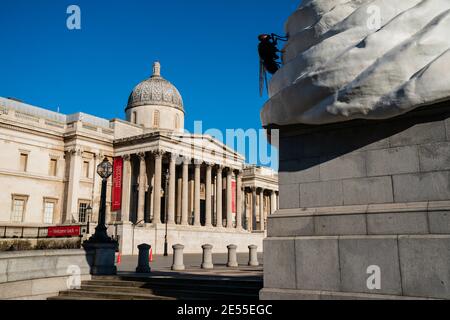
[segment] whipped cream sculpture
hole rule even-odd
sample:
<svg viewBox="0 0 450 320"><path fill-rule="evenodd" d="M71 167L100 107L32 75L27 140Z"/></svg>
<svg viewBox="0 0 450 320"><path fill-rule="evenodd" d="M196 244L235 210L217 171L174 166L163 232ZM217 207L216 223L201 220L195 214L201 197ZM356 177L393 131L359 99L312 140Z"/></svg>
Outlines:
<svg viewBox="0 0 450 320"><path fill-rule="evenodd" d="M284 49L283 66L271 79L269 91L270 99L263 108L261 115L263 125L320 124L340 122L356 119L387 119L410 111L418 107L444 101L450 98L450 0L304 0L299 8L287 21L286 30L290 38Z"/></svg>

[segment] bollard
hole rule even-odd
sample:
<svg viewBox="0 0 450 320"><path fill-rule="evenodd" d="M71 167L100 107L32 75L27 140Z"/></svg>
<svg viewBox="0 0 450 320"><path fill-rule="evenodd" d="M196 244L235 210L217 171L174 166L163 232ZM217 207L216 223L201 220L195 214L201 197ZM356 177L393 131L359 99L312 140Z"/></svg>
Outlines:
<svg viewBox="0 0 450 320"><path fill-rule="evenodd" d="M259 266L259 263L257 253L257 246L255 245L250 245L248 246L249 250L249 260L248 265L251 266Z"/></svg>
<svg viewBox="0 0 450 320"><path fill-rule="evenodd" d="M149 265L149 251L151 247L150 245L146 244L142 244L138 246L139 254L138 261L138 265L136 269L136 273L150 273L151 269Z"/></svg>
<svg viewBox="0 0 450 320"><path fill-rule="evenodd" d="M209 244L206 244L202 246L203 252L203 259L201 267L203 269L213 269L214 266L212 260L212 250L213 246Z"/></svg>
<svg viewBox="0 0 450 320"><path fill-rule="evenodd" d="M185 270L185 268L183 260L183 252L184 246L180 244L177 244L172 246L174 252L173 257L173 264L171 269L175 271L180 271Z"/></svg>
<svg viewBox="0 0 450 320"><path fill-rule="evenodd" d="M227 267L238 267L237 256L236 252L237 246L232 244L227 246L228 250L228 258Z"/></svg>

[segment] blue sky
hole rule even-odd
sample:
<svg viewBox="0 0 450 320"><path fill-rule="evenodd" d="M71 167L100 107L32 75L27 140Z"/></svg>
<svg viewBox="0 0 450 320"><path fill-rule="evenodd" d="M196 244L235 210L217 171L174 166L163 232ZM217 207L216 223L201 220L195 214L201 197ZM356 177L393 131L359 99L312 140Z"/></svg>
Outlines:
<svg viewBox="0 0 450 320"><path fill-rule="evenodd" d="M204 128L217 128L223 130L231 128L260 128L259 111L267 97L259 98L258 77L257 34L272 32L282 34L285 20L298 6L301 0L174 0L170 1L138 0L117 1L97 0L38 0L0 0L0 37L1 41L0 58L0 96L18 98L28 103L54 110L59 107L61 112L68 114L80 111L107 118L124 118L124 109L130 92L137 83L151 75L153 60L161 60L163 76L177 86L183 96L186 110L186 128L191 132L195 120L202 120ZM71 31L66 28L66 9L73 3L81 8L81 30Z"/></svg>

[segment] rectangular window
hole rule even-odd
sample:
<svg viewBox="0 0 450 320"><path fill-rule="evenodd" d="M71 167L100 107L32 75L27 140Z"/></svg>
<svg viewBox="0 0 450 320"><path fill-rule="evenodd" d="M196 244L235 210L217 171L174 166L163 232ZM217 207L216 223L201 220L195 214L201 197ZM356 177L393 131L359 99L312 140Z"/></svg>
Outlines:
<svg viewBox="0 0 450 320"><path fill-rule="evenodd" d="M89 178L89 161L84 161L83 164L83 177L85 178Z"/></svg>
<svg viewBox="0 0 450 320"><path fill-rule="evenodd" d="M25 172L27 171L28 159L28 154L25 153L21 153L20 156L20 171Z"/></svg>
<svg viewBox="0 0 450 320"><path fill-rule="evenodd" d="M55 202L51 201L45 201L44 204L44 223L47 224L52 224L53 222L55 207Z"/></svg>
<svg viewBox="0 0 450 320"><path fill-rule="evenodd" d="M86 215L89 204L88 202L80 202L79 205L79 220L78 222L82 223L86 223L87 221L87 217Z"/></svg>
<svg viewBox="0 0 450 320"><path fill-rule="evenodd" d="M159 111L155 111L154 113L153 126L157 128L159 128L160 124L160 113Z"/></svg>
<svg viewBox="0 0 450 320"><path fill-rule="evenodd" d="M12 222L24 222L24 218L26 206L27 197L23 196L13 196L12 203Z"/></svg>
<svg viewBox="0 0 450 320"><path fill-rule="evenodd" d="M49 169L49 175L52 176L57 176L57 159L52 159L50 160Z"/></svg>

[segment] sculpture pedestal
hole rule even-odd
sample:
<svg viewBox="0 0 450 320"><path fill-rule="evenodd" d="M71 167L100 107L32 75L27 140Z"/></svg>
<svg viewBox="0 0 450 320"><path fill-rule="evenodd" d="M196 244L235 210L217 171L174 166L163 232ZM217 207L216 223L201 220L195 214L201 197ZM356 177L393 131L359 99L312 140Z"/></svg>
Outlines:
<svg viewBox="0 0 450 320"><path fill-rule="evenodd" d="M314 126L293 126L280 128L280 210L268 217L268 236L264 244L264 268L265 286L261 293L261 299L346 299L350 298L399 299L412 297L450 299L450 103L425 107L396 118L380 121L354 121L332 125Z"/></svg>
<svg viewBox="0 0 450 320"><path fill-rule="evenodd" d="M117 269L115 265L115 253L117 249L118 245L116 242L104 243L97 243L87 241L83 243L83 247L88 253L92 254L92 261L88 262L91 268L91 275L113 275L117 274Z"/></svg>

